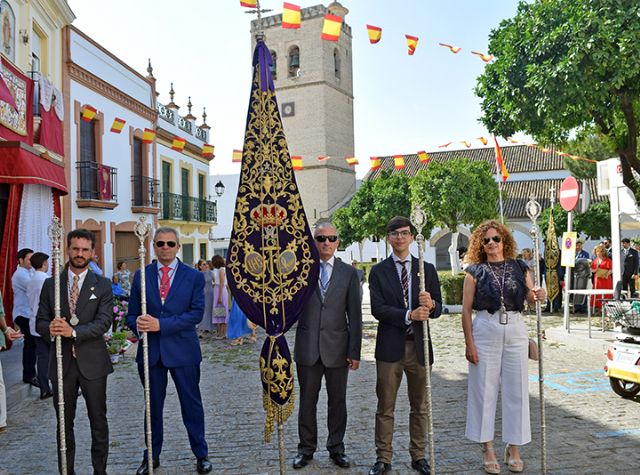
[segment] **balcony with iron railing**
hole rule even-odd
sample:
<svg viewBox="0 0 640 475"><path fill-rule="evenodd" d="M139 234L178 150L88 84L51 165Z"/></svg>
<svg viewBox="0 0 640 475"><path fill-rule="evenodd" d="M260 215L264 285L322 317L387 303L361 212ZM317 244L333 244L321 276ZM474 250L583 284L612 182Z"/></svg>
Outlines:
<svg viewBox="0 0 640 475"><path fill-rule="evenodd" d="M140 175L131 175L132 191L132 212L137 213L152 213L157 214L160 209L160 184L159 180L153 178Z"/></svg>
<svg viewBox="0 0 640 475"><path fill-rule="evenodd" d="M214 224L217 223L217 202L171 193L161 193L161 208L160 219L165 220L206 223Z"/></svg>
<svg viewBox="0 0 640 475"><path fill-rule="evenodd" d="M108 209L113 209L118 205L117 200L117 169L91 161L79 161L76 165L78 183L76 203L79 208L87 208L85 207Z"/></svg>

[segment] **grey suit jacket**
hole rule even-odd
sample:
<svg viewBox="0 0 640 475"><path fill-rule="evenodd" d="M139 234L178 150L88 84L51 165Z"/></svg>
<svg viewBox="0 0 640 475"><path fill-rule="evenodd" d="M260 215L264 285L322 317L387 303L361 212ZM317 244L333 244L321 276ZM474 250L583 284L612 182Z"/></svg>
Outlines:
<svg viewBox="0 0 640 475"><path fill-rule="evenodd" d="M314 365L320 359L324 367L335 368L347 365L347 358L360 361L362 330L361 289L358 275L356 269L336 258L324 301L322 300L319 286L307 303L297 325L294 355L296 363L309 366Z"/></svg>
<svg viewBox="0 0 640 475"><path fill-rule="evenodd" d="M107 332L112 323L113 311L113 296L109 279L97 275L89 270L86 276L79 295L76 310L79 323L75 326L76 334L75 342L72 338L62 337L63 371L65 375L72 357L72 346L75 346L77 365L82 376L89 380L99 379L114 371L112 366L103 335ZM36 331L45 339L50 339L49 326L55 315L54 308L54 279L51 277L46 280L42 288L36 322ZM66 267L61 274L61 315L69 320L70 316L67 287L69 282ZM49 373L52 380L57 380L55 348L50 353Z"/></svg>

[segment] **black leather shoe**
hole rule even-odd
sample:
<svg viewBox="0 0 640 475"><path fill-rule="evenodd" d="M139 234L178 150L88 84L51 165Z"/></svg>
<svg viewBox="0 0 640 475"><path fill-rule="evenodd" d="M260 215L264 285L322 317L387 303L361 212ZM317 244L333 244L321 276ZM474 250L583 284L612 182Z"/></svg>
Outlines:
<svg viewBox="0 0 640 475"><path fill-rule="evenodd" d="M53 392L49 391L46 392L42 393L41 392L40 399L43 400L47 399L53 396Z"/></svg>
<svg viewBox="0 0 640 475"><path fill-rule="evenodd" d="M330 458L333 460L334 464L342 468L349 468L350 466L350 460L348 456L347 456L343 453L332 453L334 454L330 454Z"/></svg>
<svg viewBox="0 0 640 475"><path fill-rule="evenodd" d="M143 460L140 466L136 472L136 475L148 475L149 471L148 463L148 459L143 459ZM159 459L154 459L153 462L153 469L159 468L160 464L160 463Z"/></svg>
<svg viewBox="0 0 640 475"><path fill-rule="evenodd" d="M413 469L420 473L422 475L429 475L431 474L430 467L426 459L421 459L413 461L412 461L411 465Z"/></svg>
<svg viewBox="0 0 640 475"><path fill-rule="evenodd" d="M209 457L204 457L197 460L197 466L196 464L197 472L200 474L204 474L208 473L212 471L212 465L208 458Z"/></svg>
<svg viewBox="0 0 640 475"><path fill-rule="evenodd" d="M34 377L27 379L23 379L23 382L39 388L40 386L38 379L35 377Z"/></svg>
<svg viewBox="0 0 640 475"><path fill-rule="evenodd" d="M313 459L313 455L307 455L299 453L300 454L297 454L293 461L293 468L295 469L299 469L304 467Z"/></svg>
<svg viewBox="0 0 640 475"><path fill-rule="evenodd" d="M390 471L391 469L391 464L387 464L383 462L376 462L373 466L368 473L370 474L368 475L382 475Z"/></svg>

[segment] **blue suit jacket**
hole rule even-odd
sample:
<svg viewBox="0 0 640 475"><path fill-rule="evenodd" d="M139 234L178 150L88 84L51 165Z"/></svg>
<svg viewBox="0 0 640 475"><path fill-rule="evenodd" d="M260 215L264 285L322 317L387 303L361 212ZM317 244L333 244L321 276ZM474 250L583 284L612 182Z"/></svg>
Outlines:
<svg viewBox="0 0 640 475"><path fill-rule="evenodd" d="M159 319L160 325L160 332L149 332L149 364L154 365L161 361L164 366L170 368L200 364L202 358L200 346L195 326L202 320L204 312L204 278L201 272L179 262L168 294L163 306L160 297L157 263L147 265L145 273L147 304L147 314ZM138 270L134 277L130 295L127 319L128 326L137 334L136 319L141 313L141 300L140 274ZM140 343L137 354L137 362L141 364L143 356L142 344Z"/></svg>

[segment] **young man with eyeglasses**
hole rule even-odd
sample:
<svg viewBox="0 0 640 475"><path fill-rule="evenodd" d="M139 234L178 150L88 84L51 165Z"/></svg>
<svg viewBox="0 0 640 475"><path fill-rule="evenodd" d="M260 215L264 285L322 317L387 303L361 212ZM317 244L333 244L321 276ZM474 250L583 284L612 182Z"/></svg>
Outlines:
<svg viewBox="0 0 640 475"><path fill-rule="evenodd" d="M387 224L387 239L393 250L393 255L371 268L369 283L372 316L378 320L378 328L375 353L377 374L376 391L378 401L375 426L375 439L377 460L368 475L382 475L391 469L395 403L403 372L407 376L408 395L411 408L409 424L411 467L422 475L430 475L430 468L425 456L427 426L426 381L426 371L424 353L423 321L441 316L442 302L439 280L434 265L423 262L423 272L420 272L420 262L408 252L413 239L411 223L406 217L395 217ZM419 291L419 279L426 275L424 292ZM429 361L433 365L433 350L429 339Z"/></svg>
<svg viewBox="0 0 640 475"><path fill-rule="evenodd" d="M318 397L324 375L328 401L328 413L327 417L328 435L326 447L334 464L342 468L349 468L351 463L346 453L343 441L347 422L347 411L346 398L348 374L349 370L357 370L359 366L362 334L361 290L357 270L334 256L339 244L336 227L328 223L322 223L316 227L314 235L321 262L318 287L307 303L297 325L295 345L295 356L300 392L300 407L298 415L298 427L299 437L298 452L293 462L293 469L300 469L308 464L317 448L317 423L316 418Z"/></svg>
<svg viewBox="0 0 640 475"><path fill-rule="evenodd" d="M149 355L152 439L152 457L153 469L159 466L163 440L163 411L169 372L174 382L178 395L184 424L188 434L192 451L197 459L196 468L198 473L209 473L213 469L208 457L208 446L205 439L204 412L199 385L200 377L201 350L196 329L204 315L204 279L202 273L181 262L177 257L180 246L177 230L167 227L161 227L156 230L154 237L154 250L158 261L146 266L145 271L147 314L141 314L141 286L140 271L136 272L131 289L127 319L128 326L136 333L147 332ZM149 471L149 455L145 449L142 462L135 475L146 475ZM137 359L139 375L144 385L143 349L141 343L138 348Z"/></svg>

